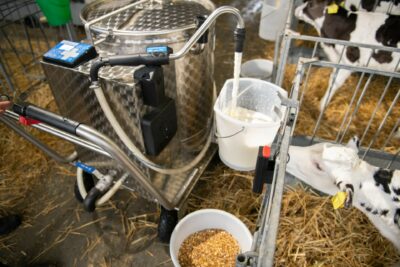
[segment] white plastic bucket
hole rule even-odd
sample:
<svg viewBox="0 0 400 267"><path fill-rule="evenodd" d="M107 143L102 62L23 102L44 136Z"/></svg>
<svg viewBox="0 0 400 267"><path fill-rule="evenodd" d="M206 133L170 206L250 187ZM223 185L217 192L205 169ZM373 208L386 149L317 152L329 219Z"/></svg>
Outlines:
<svg viewBox="0 0 400 267"><path fill-rule="evenodd" d="M284 115L285 109L281 104L281 97L287 98L287 92L281 88L269 82L257 79L249 78L240 78L236 110L254 113L254 118L244 120L241 113L231 112L227 111L231 105L232 97L233 78L226 81L214 106L217 132L216 135L219 148L219 156L223 163L232 169L244 171L249 171L255 168L258 151L259 146L271 145L279 129Z"/></svg>
<svg viewBox="0 0 400 267"><path fill-rule="evenodd" d="M255 78L264 80L269 81L271 77L273 69L273 62L269 60L265 59L255 59L247 61L241 65L241 77Z"/></svg>
<svg viewBox="0 0 400 267"><path fill-rule="evenodd" d="M179 250L184 240L190 235L196 232L208 229L221 229L226 231L232 235L238 242L242 253L245 252L250 251L253 239L252 235L243 222L233 215L225 211L214 209L202 209L189 214L180 221L175 228L171 236L170 245L170 256L175 267L180 267L178 256Z"/></svg>

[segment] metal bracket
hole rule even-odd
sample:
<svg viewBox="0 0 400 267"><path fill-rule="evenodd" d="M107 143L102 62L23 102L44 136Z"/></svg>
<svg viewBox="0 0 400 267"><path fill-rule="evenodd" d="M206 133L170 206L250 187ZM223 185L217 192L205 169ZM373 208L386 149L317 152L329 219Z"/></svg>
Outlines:
<svg viewBox="0 0 400 267"><path fill-rule="evenodd" d="M289 108L296 108L296 110L299 106L299 101L297 100L285 98L281 98L281 101L282 105L283 105Z"/></svg>
<svg viewBox="0 0 400 267"><path fill-rule="evenodd" d="M257 252L250 251L248 252L242 253L237 256L236 261L236 267L256 267L257 265L258 260L259 256Z"/></svg>
<svg viewBox="0 0 400 267"><path fill-rule="evenodd" d="M299 105L299 101L295 99L289 98L288 98L284 96L278 91L277 90L278 95L281 100L281 104L289 108L295 108L297 109Z"/></svg>

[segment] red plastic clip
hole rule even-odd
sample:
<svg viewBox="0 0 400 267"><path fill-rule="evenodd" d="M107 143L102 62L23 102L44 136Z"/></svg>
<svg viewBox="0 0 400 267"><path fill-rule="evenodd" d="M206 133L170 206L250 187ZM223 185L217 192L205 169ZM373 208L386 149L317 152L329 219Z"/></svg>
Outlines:
<svg viewBox="0 0 400 267"><path fill-rule="evenodd" d="M269 158L271 155L271 148L268 146L264 146L262 152L263 157L265 158Z"/></svg>
<svg viewBox="0 0 400 267"><path fill-rule="evenodd" d="M29 126L35 124L37 124L42 123L40 121L28 118L21 116L19 116L19 121L22 125Z"/></svg>

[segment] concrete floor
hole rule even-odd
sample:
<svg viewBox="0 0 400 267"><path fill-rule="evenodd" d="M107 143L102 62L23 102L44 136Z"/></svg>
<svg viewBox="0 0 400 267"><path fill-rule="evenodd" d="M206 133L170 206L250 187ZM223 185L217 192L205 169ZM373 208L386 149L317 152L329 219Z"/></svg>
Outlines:
<svg viewBox="0 0 400 267"><path fill-rule="evenodd" d="M111 203L91 214L83 211L82 206L75 199L73 193L74 176L60 175L59 166L54 165L51 170L40 177L41 182L35 185L27 196L21 208L25 219L23 225L16 231L0 240L5 244L9 244L10 248L4 247L0 249L0 258L2 262L12 266L27 266L33 263L48 262L57 263L57 266L172 266L169 255L168 246L158 242L156 236L158 215L157 204L148 201L133 193L126 191L119 191ZM228 78L232 77L233 43L226 40L233 40L233 36L231 31L234 27L234 20L228 16L220 18L217 24L216 77L218 88ZM250 11L258 1L219 0L215 1L218 6L228 4L235 6L243 12L248 12L246 16L247 39L244 57L244 61L250 58L263 57L272 58L272 54L266 55L265 51L271 48L270 44L258 38L259 13L254 15ZM134 236L127 237L129 231L134 226L136 230ZM146 216L146 224L142 220L141 215ZM73 171L73 167L67 170Z"/></svg>

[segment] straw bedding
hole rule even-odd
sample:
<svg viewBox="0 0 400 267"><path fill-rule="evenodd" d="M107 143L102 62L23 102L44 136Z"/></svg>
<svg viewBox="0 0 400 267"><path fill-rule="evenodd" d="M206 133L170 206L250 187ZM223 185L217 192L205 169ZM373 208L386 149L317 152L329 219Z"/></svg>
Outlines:
<svg viewBox="0 0 400 267"><path fill-rule="evenodd" d="M321 196L300 186L295 188L287 187L283 198L275 262L276 266L389 266L400 260L400 256L390 242L384 239L363 213L356 209L334 211L329 197ZM225 210L237 216L254 232L256 226L257 216L262 200L260 196L251 192L252 174L232 171L219 163L214 169L207 171L193 191L188 203L188 210L192 211L202 208L216 208Z"/></svg>

